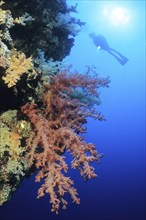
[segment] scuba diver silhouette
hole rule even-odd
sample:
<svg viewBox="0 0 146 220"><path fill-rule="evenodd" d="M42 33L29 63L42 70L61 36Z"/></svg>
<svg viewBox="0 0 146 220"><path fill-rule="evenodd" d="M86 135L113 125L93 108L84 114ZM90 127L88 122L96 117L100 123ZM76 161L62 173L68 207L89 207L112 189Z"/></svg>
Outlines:
<svg viewBox="0 0 146 220"><path fill-rule="evenodd" d="M128 58L127 58L119 52L110 47L106 40L104 36L100 35L96 35L95 33L92 33L88 35L93 39L93 43L98 47L101 47L99 48L106 51L118 60L118 61L121 65L125 65L128 61Z"/></svg>

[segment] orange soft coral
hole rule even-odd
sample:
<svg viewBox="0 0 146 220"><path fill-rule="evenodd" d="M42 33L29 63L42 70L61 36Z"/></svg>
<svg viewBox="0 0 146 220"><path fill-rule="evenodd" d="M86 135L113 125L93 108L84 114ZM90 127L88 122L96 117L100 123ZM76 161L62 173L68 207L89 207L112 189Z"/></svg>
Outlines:
<svg viewBox="0 0 146 220"><path fill-rule="evenodd" d="M50 201L52 204L52 211L58 212L61 203L65 209L67 202L62 198L67 191L70 194L74 202L79 203L76 189L74 189L72 180L63 174L67 172L68 168L63 154L66 150L71 153L73 159L71 164L73 168L78 168L81 174L85 179L89 179L95 177L94 168L90 166L90 162L99 161L101 156L96 150L94 145L85 143L82 136L77 135L84 133L85 129L82 125L86 122L86 118L90 116L100 120L104 119L102 115L94 109L94 106L82 101L77 98L72 98L71 95L75 89L79 88L83 89L84 96L89 95L99 98L98 88L104 86L108 86L109 79L101 79L97 77L90 77L86 75L82 75L76 74L70 75L66 72L62 72L53 77L50 84L45 84L46 91L43 98L43 108L39 109L38 108L37 104L30 104L28 103L21 107L21 111L28 117L32 124L33 128L34 128L26 142L27 146L27 157L29 168L33 165L39 170L35 180L39 183L42 178L44 181L38 192L38 197L42 197L47 192L50 196Z"/></svg>

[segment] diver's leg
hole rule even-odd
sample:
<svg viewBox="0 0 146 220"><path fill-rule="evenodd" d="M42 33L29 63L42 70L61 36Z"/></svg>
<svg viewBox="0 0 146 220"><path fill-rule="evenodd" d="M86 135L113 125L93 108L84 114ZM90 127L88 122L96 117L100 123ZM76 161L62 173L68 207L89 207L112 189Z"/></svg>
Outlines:
<svg viewBox="0 0 146 220"><path fill-rule="evenodd" d="M118 60L118 62L120 62L120 64L122 64L123 65L126 64L128 62L128 58L125 57L125 56L123 56L122 54L115 50L114 49L110 48L110 50L106 51L112 55L113 56ZM112 51L114 51L112 52ZM113 53L114 52L114 53ZM118 55L118 56L117 56Z"/></svg>
<svg viewBox="0 0 146 220"><path fill-rule="evenodd" d="M109 50L114 52L113 55L115 53L119 55L121 57L123 65L127 62L128 62L128 58L123 55L119 52L113 49L114 48L109 48L111 49Z"/></svg>
<svg viewBox="0 0 146 220"><path fill-rule="evenodd" d="M118 62L122 65L123 65L128 61L127 57L126 59L120 59L122 58L115 55L115 54L110 51L107 51L107 52L117 59Z"/></svg>

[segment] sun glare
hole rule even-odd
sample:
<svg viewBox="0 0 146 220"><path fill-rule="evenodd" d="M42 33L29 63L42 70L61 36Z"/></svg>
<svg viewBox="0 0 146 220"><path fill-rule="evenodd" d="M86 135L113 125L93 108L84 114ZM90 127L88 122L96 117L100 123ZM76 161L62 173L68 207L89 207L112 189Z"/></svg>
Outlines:
<svg viewBox="0 0 146 220"><path fill-rule="evenodd" d="M115 6L108 6L104 8L103 13L105 17L109 20L112 25L119 26L127 24L129 21L129 17L130 17L128 9L124 8L125 7Z"/></svg>

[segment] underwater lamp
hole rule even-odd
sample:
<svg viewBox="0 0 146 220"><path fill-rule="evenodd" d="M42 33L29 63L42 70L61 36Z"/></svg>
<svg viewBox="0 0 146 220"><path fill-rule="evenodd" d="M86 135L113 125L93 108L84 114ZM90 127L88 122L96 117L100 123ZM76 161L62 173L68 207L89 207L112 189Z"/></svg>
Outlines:
<svg viewBox="0 0 146 220"><path fill-rule="evenodd" d="M118 6L106 6L103 11L104 16L109 20L112 25L118 26L123 25L128 23L130 15L129 16L129 12L127 8Z"/></svg>

